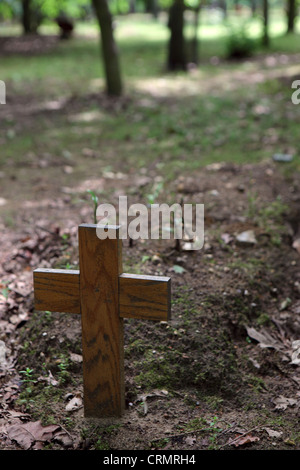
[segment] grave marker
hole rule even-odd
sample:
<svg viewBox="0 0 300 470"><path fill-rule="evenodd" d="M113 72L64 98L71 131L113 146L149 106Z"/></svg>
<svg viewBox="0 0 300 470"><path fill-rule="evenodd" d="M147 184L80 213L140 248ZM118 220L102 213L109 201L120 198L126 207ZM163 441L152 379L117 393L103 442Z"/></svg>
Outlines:
<svg viewBox="0 0 300 470"><path fill-rule="evenodd" d="M78 229L79 249L79 270L47 269L35 269L34 274L34 288L35 306L36 310L81 314L84 394L84 413L86 417L98 417L121 416L125 406L124 387L123 318L147 319L157 321L167 321L170 317L171 281L169 277L128 274L122 273L122 241L119 237L119 226L108 226L110 233L106 239L100 240L96 235L97 224L81 224Z"/></svg>

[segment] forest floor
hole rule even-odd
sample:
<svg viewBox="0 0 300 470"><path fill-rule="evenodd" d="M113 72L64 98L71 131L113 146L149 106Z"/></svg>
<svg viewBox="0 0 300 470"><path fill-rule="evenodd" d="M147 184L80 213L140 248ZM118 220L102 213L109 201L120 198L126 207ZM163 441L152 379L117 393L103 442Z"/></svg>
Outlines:
<svg viewBox="0 0 300 470"><path fill-rule="evenodd" d="M34 99L34 92L16 94L2 113L1 144L7 151L1 167L0 226L2 232L0 254L0 449L141 450L155 449L184 450L300 450L300 362L300 236L299 217L300 183L296 137L287 138L277 127L263 121L265 114L271 120L268 96L252 118L258 128L268 126L264 141L253 136L245 145L246 161L213 160L197 166L195 159L207 134L216 142L210 123L199 139L200 143L186 167L172 149L180 127L168 128L164 151L147 163L147 156L155 140L124 133L115 140L105 134L105 115L109 125L131 116L131 125L139 125L154 108L172 113L177 97L162 98L160 93L130 96L111 102L101 95L95 105L95 95L49 102L46 108ZM123 418L91 420L84 418L82 402L81 318L68 314L34 311L33 270L39 267L78 268L77 228L80 223L93 222L93 208L87 190L96 191L102 201L116 204L119 196L127 194L130 202L203 203L205 208L205 245L200 251L186 251L184 244L176 247L173 240L136 240L131 247L128 241L123 242L124 272L164 275L172 277L172 319L168 322L153 323L142 320L124 320L126 408ZM262 146L272 155L277 150L296 154L292 162L277 162L269 156L251 162L251 152L258 154ZM248 107L236 109L240 134L248 125ZM296 110L288 103L279 118L294 121ZM188 153L196 136L190 128L183 137ZM221 132L215 148L226 147L229 137ZM274 88L282 109L284 101L278 90L282 79ZM246 243L238 237L245 231L250 238ZM79 132L78 115L84 120ZM65 126L63 137L57 131ZM247 84L253 83L248 72Z"/></svg>

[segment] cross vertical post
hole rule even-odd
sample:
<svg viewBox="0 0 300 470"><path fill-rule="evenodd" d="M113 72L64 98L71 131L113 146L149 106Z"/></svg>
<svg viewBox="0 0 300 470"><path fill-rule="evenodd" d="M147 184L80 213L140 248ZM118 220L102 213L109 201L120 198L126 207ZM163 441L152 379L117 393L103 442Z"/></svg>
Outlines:
<svg viewBox="0 0 300 470"><path fill-rule="evenodd" d="M119 227L108 228L108 237L100 241L97 236L95 228L90 225L80 225L79 231L80 296L82 329L83 370L84 384L84 406L86 416L121 416L124 407L123 366L123 320L119 315L119 284L118 280L122 264L119 234Z"/></svg>

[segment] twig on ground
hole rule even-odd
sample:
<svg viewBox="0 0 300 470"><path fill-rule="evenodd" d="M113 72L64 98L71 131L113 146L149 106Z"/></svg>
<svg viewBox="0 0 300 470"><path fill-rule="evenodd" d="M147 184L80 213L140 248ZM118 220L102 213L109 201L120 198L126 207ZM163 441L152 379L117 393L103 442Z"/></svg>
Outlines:
<svg viewBox="0 0 300 470"><path fill-rule="evenodd" d="M258 425L253 428L241 434L237 437L235 438L231 441L224 444L219 447L219 449L228 445L229 446L231 445L246 435L261 427L261 425Z"/></svg>

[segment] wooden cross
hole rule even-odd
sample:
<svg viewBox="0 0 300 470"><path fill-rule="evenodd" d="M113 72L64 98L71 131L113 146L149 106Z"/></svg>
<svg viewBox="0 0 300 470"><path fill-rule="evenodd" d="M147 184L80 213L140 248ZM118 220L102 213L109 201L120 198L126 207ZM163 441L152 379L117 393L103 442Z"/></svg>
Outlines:
<svg viewBox="0 0 300 470"><path fill-rule="evenodd" d="M126 274L122 273L122 241L119 235L120 226L108 226L108 238L103 240L98 238L96 232L97 224L81 224L78 229L79 247L79 270L45 269L35 269L34 274L35 309L42 311L66 312L81 315L84 395L84 413L86 417L98 417L121 416L125 405L123 330L123 318L148 319L158 321L167 321L170 317L171 281L169 277Z"/></svg>

